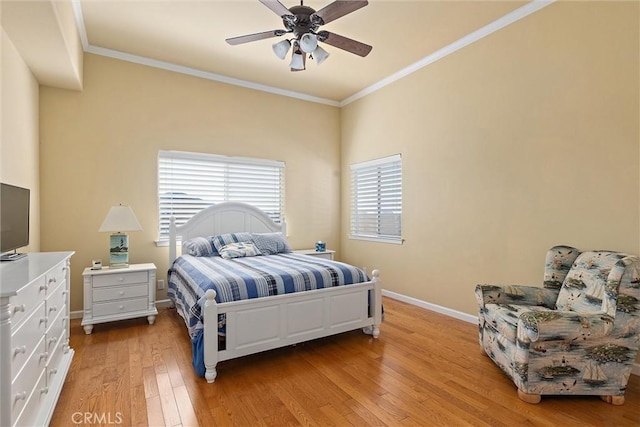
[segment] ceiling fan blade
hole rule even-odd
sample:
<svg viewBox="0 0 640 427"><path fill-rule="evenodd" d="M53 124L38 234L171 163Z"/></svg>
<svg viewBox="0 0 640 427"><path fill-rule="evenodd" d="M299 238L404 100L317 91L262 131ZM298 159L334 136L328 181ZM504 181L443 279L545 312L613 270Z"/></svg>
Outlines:
<svg viewBox="0 0 640 427"><path fill-rule="evenodd" d="M226 42L231 45L236 45L254 41L270 38L274 37L281 36L287 32L287 31L279 29L275 30L268 31L252 34L241 36L234 37L226 39Z"/></svg>
<svg viewBox="0 0 640 427"><path fill-rule="evenodd" d="M276 0L258 0L274 12L279 16L282 17L285 15L291 15L291 13L288 8L285 7L280 1Z"/></svg>
<svg viewBox="0 0 640 427"><path fill-rule="evenodd" d="M363 57L368 55L372 49L372 46L360 42L337 34L326 31L322 31L318 33L318 40L333 46Z"/></svg>
<svg viewBox="0 0 640 427"><path fill-rule="evenodd" d="M334 20L357 10L367 5L369 1L365 0L336 0L319 10L314 15L321 18L322 22L319 25L323 25Z"/></svg>

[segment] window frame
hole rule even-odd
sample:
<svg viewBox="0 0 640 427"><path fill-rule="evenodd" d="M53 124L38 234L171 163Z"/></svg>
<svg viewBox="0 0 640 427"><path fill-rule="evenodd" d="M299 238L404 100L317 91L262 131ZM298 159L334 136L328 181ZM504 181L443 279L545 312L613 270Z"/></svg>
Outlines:
<svg viewBox="0 0 640 427"><path fill-rule="evenodd" d="M268 214L274 222L279 224L284 222L285 202L285 162L276 160L168 150L159 150L157 158L157 207L158 217L156 246L167 246L169 242L169 225L171 216L177 216L177 225L183 224L194 214L208 206L229 201L244 202L260 208ZM270 190L267 197L255 197L260 191ZM173 164L181 171L171 176ZM185 168L193 163L192 169L185 172ZM180 215L176 214L177 209L183 210ZM263 188L256 191L256 186ZM209 188L212 184L217 187ZM170 196L163 199L166 194ZM268 187L273 187L272 192ZM174 196L180 194L179 198Z"/></svg>
<svg viewBox="0 0 640 427"><path fill-rule="evenodd" d="M405 241L402 237L402 157L400 153L389 156L364 162L356 163L350 165L351 195L349 239L371 241L396 244L401 244ZM362 200L372 201L371 195L364 195L361 186L376 185L375 193L376 213L371 215L375 215L375 233L366 232L358 219L363 214L358 214L358 204L368 204ZM393 224L395 219L391 218L392 223L386 227L397 228L397 234L381 233L381 228L389 215L381 212L385 207L397 210L390 215L397 216L397 224ZM366 174L376 174L378 178L362 178ZM367 188L371 191L371 187ZM387 187L386 191L383 187Z"/></svg>

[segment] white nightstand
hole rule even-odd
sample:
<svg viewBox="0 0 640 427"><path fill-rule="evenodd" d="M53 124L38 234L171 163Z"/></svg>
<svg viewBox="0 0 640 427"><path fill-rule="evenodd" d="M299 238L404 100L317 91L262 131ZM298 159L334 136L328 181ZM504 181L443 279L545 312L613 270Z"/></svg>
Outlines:
<svg viewBox="0 0 640 427"><path fill-rule="evenodd" d="M333 260L335 251L333 250L326 250L321 252L317 251L314 250L316 249L303 249L301 250L294 250L293 252L295 253L307 255L314 256L331 260Z"/></svg>
<svg viewBox="0 0 640 427"><path fill-rule="evenodd" d="M114 268L104 267L100 270L85 269L83 273L84 283L84 313L82 323L86 334L91 334L94 324L147 316L149 324L153 324L158 313L155 304L156 266L152 263L133 264L126 268Z"/></svg>

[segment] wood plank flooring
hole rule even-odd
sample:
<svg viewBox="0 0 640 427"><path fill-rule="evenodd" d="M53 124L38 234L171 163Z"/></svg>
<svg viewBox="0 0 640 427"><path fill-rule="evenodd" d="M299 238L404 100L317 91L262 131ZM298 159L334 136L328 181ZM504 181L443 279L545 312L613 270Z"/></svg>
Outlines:
<svg viewBox="0 0 640 427"><path fill-rule="evenodd" d="M323 426L329 425L420 426L640 426L640 377L632 375L627 388L625 405L612 406L595 397L546 396L538 406L519 401L513 384L480 349L475 325L386 298L384 302L386 316L378 341L357 331L221 363L216 381L213 385L195 376L191 364L191 348L184 323L174 309L161 309L155 325L147 325L146 318L96 325L91 335L85 335L78 319L71 322L71 344L76 353L52 420L51 426L90 425L162 426L285 426L290 425Z"/></svg>

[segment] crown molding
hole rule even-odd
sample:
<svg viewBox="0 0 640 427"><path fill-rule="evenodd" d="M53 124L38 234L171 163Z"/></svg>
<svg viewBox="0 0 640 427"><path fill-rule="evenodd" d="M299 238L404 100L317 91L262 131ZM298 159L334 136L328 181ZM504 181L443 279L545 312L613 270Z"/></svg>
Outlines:
<svg viewBox="0 0 640 427"><path fill-rule="evenodd" d="M297 99L338 107L343 107L383 88L485 37L555 2L557 0L534 0L481 28L442 48L437 51L341 101L337 101L282 89L200 70L167 62L92 45L88 41L80 0L71 0L83 48L85 52L170 71L219 82Z"/></svg>

